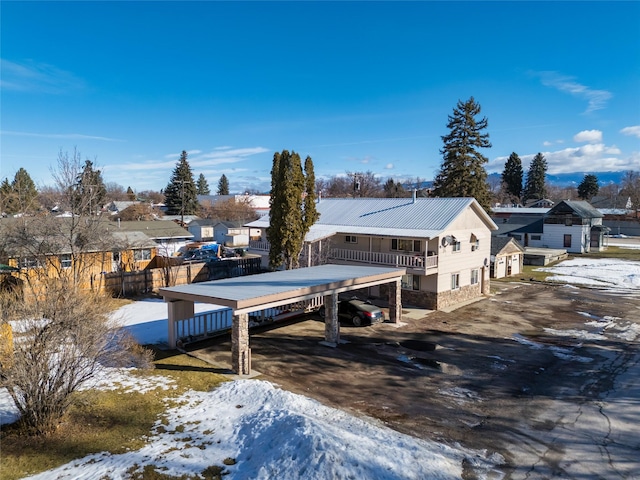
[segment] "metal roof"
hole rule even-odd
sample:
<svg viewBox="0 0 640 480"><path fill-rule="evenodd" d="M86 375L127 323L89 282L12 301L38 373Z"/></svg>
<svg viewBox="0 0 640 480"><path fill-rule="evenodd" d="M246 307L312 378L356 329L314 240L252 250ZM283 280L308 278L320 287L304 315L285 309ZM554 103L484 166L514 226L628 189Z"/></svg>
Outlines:
<svg viewBox="0 0 640 480"><path fill-rule="evenodd" d="M497 230L495 223L473 198L391 198L324 198L315 206L320 215L319 219L311 228L305 239L307 241L314 241L339 233L385 236L399 236L433 238L442 234L457 217L470 207L486 222L491 230ZM269 218L267 216L247 225L264 228L269 227Z"/></svg>
<svg viewBox="0 0 640 480"><path fill-rule="evenodd" d="M398 280L407 272L404 268L390 268L366 266L350 266L329 264L311 267L260 274L161 288L159 292L167 301L180 300L208 303L232 307L238 314L294 302L302 299L343 292Z"/></svg>

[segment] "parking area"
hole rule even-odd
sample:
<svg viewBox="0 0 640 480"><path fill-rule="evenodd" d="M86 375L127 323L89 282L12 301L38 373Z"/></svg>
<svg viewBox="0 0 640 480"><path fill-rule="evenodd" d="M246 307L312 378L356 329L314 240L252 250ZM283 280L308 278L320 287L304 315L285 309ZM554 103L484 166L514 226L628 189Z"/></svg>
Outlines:
<svg viewBox="0 0 640 480"><path fill-rule="evenodd" d="M309 315L298 321L252 331L250 339L253 373L286 389L354 413L372 417L402 432L451 444L456 443L502 455L505 478L524 478L535 472L534 478L611 478L613 472L620 478L640 477L640 440L635 426L640 420L640 343L640 299L589 289L561 287L538 283L494 282L494 296L449 312L403 309L403 322L360 327L342 325L340 345L334 349L321 344L325 327L319 315ZM229 365L229 338L221 338L206 344L191 346L192 354L224 368Z"/></svg>

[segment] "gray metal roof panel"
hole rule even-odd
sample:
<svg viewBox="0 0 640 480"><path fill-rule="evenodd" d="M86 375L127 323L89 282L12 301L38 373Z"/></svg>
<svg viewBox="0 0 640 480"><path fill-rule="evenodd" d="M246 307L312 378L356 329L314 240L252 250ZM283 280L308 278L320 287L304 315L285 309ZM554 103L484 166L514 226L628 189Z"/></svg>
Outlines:
<svg viewBox="0 0 640 480"><path fill-rule="evenodd" d="M279 300L284 300L317 291L319 295L326 294L335 289L346 287L351 289L370 280L390 279L399 278L407 271L403 268L396 268L329 264L312 267L281 271L182 285L160 289L160 293L167 299L187 299L229 306L242 309Z"/></svg>

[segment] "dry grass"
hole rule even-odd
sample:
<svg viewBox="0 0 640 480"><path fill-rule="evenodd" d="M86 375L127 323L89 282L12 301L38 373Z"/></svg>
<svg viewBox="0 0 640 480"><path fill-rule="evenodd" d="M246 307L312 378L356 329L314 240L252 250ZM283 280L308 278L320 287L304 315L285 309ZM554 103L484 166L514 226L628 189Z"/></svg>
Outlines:
<svg viewBox="0 0 640 480"><path fill-rule="evenodd" d="M157 389L148 393L113 391L86 391L74 393L74 402L56 432L48 436L38 437L24 435L16 425L3 426L0 436L2 467L0 471L0 480L14 480L59 466L92 453L104 451L120 453L141 448L144 444L144 436L149 435L155 422L161 418L169 402L188 389L208 391L226 380L223 376L213 373L209 365L192 357L175 352L157 351L155 364L158 369L148 372L137 372L142 376L151 374L171 377L177 385L176 389L167 390ZM137 479L165 478L149 471Z"/></svg>

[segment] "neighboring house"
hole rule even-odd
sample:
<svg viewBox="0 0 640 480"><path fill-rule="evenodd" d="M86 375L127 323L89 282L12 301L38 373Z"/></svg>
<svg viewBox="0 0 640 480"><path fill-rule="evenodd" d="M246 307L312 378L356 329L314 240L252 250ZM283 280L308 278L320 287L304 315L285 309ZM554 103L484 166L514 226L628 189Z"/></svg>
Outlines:
<svg viewBox="0 0 640 480"><path fill-rule="evenodd" d="M493 237L491 241L491 278L502 278L514 275L521 274L524 262L524 255L525 251L518 241L510 237Z"/></svg>
<svg viewBox="0 0 640 480"><path fill-rule="evenodd" d="M193 235L193 240L198 242L205 241L214 241L214 227L217 222L216 220L206 219L197 219L190 222L187 227L188 231Z"/></svg>
<svg viewBox="0 0 640 480"><path fill-rule="evenodd" d="M411 198L358 198L322 199L316 205L320 216L306 236L302 264L308 266L325 263L364 265L380 265L406 267L407 273L402 280L402 303L439 309L480 297L489 292L489 272L491 248L491 232L498 228L474 198ZM264 263L268 264L268 243L264 237L262 242L251 242L249 252L263 255ZM249 227L265 229L269 224L269 217L249 223ZM387 293L372 287L371 295Z"/></svg>
<svg viewBox="0 0 640 480"><path fill-rule="evenodd" d="M553 207L555 203L552 200L548 199L541 199L537 200L530 200L526 203L525 207L528 208L549 208Z"/></svg>
<svg viewBox="0 0 640 480"><path fill-rule="evenodd" d="M120 271L135 271L147 269L156 255L157 244L140 232L108 231L106 224L98 224L89 231L76 226L71 225L72 220L64 216L47 220L57 223L49 225L50 229L40 237L31 237L28 245L3 245L3 257L2 262L19 269L19 273L13 275L23 280L28 279L33 283L49 277L59 277L70 276L83 288L100 288L103 274ZM0 233L6 228L12 228L8 221L13 219L4 219L0 225Z"/></svg>
<svg viewBox="0 0 640 480"><path fill-rule="evenodd" d="M177 252L189 242L193 240L194 235L184 228L172 221L160 220L152 220L148 221L108 221L107 230L111 232L141 232L147 237L155 242L158 255L166 257L175 256Z"/></svg>
<svg viewBox="0 0 640 480"><path fill-rule="evenodd" d="M249 238L250 228L239 221L220 221L214 225L214 240L218 243L230 247L245 247L249 245Z"/></svg>
<svg viewBox="0 0 640 480"><path fill-rule="evenodd" d="M111 215L115 215L121 212L130 206L139 204L144 202L136 201L113 201L105 206L105 210Z"/></svg>
<svg viewBox="0 0 640 480"><path fill-rule="evenodd" d="M552 207L544 217L544 245L548 248L558 249L562 248L571 253L587 253L591 251L600 251L606 248L604 238L609 228L602 225L603 214L586 201L575 201L565 200Z"/></svg>
<svg viewBox="0 0 640 480"><path fill-rule="evenodd" d="M544 213L537 215L512 215L508 217L501 217L491 216L498 227L497 231L493 233L494 237L510 237L515 239L525 247L543 247L543 229L544 225L543 223Z"/></svg>

